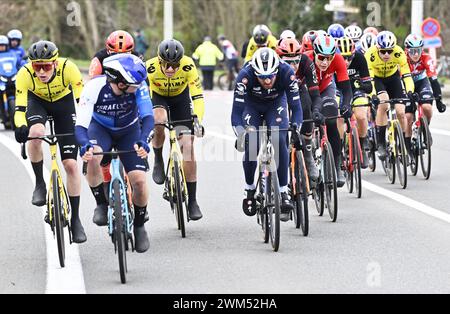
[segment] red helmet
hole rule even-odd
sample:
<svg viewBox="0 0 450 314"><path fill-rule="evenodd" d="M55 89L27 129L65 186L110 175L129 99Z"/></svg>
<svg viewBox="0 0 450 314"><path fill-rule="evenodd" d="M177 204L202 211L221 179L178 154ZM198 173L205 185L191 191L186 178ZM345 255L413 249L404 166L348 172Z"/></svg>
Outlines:
<svg viewBox="0 0 450 314"><path fill-rule="evenodd" d="M279 39L276 50L277 54L281 57L285 56L286 57L295 57L300 55L301 51L301 46L297 40L292 38L287 38L283 39Z"/></svg>
<svg viewBox="0 0 450 314"><path fill-rule="evenodd" d="M117 53L122 53L131 52L134 48L134 40L132 36L127 32L122 30L118 30L113 32L108 36L108 37L105 43L106 47L106 49L112 52Z"/></svg>
<svg viewBox="0 0 450 314"><path fill-rule="evenodd" d="M309 32L305 33L302 39L302 46L303 52L312 51L313 49L313 43L317 36L317 35L316 31L312 31L314 30L310 31L307 31Z"/></svg>

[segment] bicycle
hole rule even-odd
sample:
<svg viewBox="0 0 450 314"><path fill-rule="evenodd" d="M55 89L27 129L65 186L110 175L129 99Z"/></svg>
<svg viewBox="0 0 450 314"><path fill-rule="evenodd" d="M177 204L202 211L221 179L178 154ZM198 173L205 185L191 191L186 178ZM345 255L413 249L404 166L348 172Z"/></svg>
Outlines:
<svg viewBox="0 0 450 314"><path fill-rule="evenodd" d="M41 140L49 144L51 159L51 166L49 182L49 187L47 193L47 211L46 222L50 225L54 238L56 237L59 261L61 267L65 267L65 251L64 228L67 227L69 235L69 243L72 244L70 221L69 213L71 212L69 199L60 171L57 160L57 149L58 137L73 136L73 133L57 134L54 133L54 118L48 115L48 121L50 125L50 134L37 137L28 137L27 140ZM25 143L22 143L22 158L27 159Z"/></svg>
<svg viewBox="0 0 450 314"><path fill-rule="evenodd" d="M236 79L238 75L234 68L230 71L232 72L230 74L228 70L225 66L225 69L223 69L224 72L218 76L217 81L218 85L221 90L230 90L230 86L234 87L236 83ZM231 74L231 83L229 77Z"/></svg>
<svg viewBox="0 0 450 314"><path fill-rule="evenodd" d="M398 173L399 183L404 190L407 186L407 157L405 142L402 129L395 110L395 104L405 104L411 101L409 98L400 98L396 99L392 99L385 101L381 101L380 104L386 103L391 104L387 111L388 113L388 122L386 135L387 139L386 152L386 157L382 163L389 180L391 184L394 184L396 179L396 170Z"/></svg>
<svg viewBox="0 0 450 314"><path fill-rule="evenodd" d="M172 211L175 215L177 223L178 230L180 230L182 238L186 238L185 223L185 215L188 223L190 221L188 213L188 194L185 173L183 167L183 158L177 137L177 132L174 125L180 123L184 123L189 122L194 124L194 132L198 137L202 137L204 133L204 129L199 124L196 116L195 115L190 119L174 121L170 121L170 113L168 110L169 121L162 123L156 123L155 126L163 126L169 130L169 138L170 148L169 159L166 170L166 178L164 184L164 189L163 198L169 202ZM192 130L189 130L180 132L180 134L192 134Z"/></svg>
<svg viewBox="0 0 450 314"><path fill-rule="evenodd" d="M430 179L431 171L431 147L432 139L427 118L424 114L421 102L424 100L419 100L417 108L418 116L414 123L412 127L411 148L414 159L410 162L410 168L413 175L416 176L418 171L418 162L420 157L422 173L426 180ZM426 101L432 100L436 100L436 98L431 98Z"/></svg>
<svg viewBox="0 0 450 314"><path fill-rule="evenodd" d="M312 193L316 208L320 217L324 212L324 208L327 207L332 223L337 220L338 209L337 186L337 177L334 158L332 148L327 136L327 126L324 124L314 128L314 156L319 172L319 177L317 181L316 186L312 189ZM328 120L340 118L340 116L330 117L324 119Z"/></svg>
<svg viewBox="0 0 450 314"><path fill-rule="evenodd" d="M119 151L113 146L110 152L93 152L94 156L107 155L111 156L111 162L110 166L111 180L109 185L107 223L108 229L108 233L114 245L115 252L118 256L119 265L120 279L122 284L126 283L127 264L126 251L129 251L131 244L131 251L134 252L134 243L132 230L134 218L133 210L134 206L132 200L132 187L119 158L120 154L136 153L136 150L123 151ZM87 162L83 162L83 175L87 175ZM147 159L143 159L147 171L149 167Z"/></svg>
<svg viewBox="0 0 450 314"><path fill-rule="evenodd" d="M368 136L367 134L368 142L368 148L369 146L368 155L368 167L371 172L374 172L376 169L376 155L378 142L377 141L376 125L375 120L376 112L372 106L371 108L370 115L368 121Z"/></svg>
<svg viewBox="0 0 450 314"><path fill-rule="evenodd" d="M307 236L309 232L309 224L308 201L309 194L310 192L309 179L304 159L302 142L298 134L292 133L289 149L290 162L289 173L289 182L288 186L291 199L293 200L294 206L293 214L291 216L297 229L301 228L303 236ZM291 131L295 133L296 126L292 126ZM313 122L306 119L303 123Z"/></svg>

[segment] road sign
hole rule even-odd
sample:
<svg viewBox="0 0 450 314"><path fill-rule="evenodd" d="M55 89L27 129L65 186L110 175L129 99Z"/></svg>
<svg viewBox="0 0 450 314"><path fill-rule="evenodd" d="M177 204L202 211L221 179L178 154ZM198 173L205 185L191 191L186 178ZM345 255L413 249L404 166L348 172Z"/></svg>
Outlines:
<svg viewBox="0 0 450 314"><path fill-rule="evenodd" d="M424 48L438 48L442 47L442 38L438 36L437 37L425 38L424 39Z"/></svg>
<svg viewBox="0 0 450 314"><path fill-rule="evenodd" d="M436 37L440 34L441 28L440 24L436 19L432 18L428 18L423 21L421 29L422 31L423 36L427 38Z"/></svg>

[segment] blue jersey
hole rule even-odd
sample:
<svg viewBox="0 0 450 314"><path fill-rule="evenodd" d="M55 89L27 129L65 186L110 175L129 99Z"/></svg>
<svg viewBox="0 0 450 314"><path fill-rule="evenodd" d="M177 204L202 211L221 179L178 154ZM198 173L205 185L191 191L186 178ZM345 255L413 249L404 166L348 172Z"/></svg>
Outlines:
<svg viewBox="0 0 450 314"><path fill-rule="evenodd" d="M236 82L231 120L232 120L232 127L243 126L242 116L245 106L272 106L281 102L289 104L292 114L291 121L296 123L297 125L301 125L303 118L302 110L300 100L298 82L295 74L293 70L287 63L280 61L280 63L274 86L270 89L266 89L262 87L257 78L251 65L247 64L239 73Z"/></svg>
<svg viewBox="0 0 450 314"><path fill-rule="evenodd" d="M20 67L20 64L15 53L11 51L8 51L4 52L0 52L0 76L8 77L9 78L15 75Z"/></svg>
<svg viewBox="0 0 450 314"><path fill-rule="evenodd" d="M24 49L22 46L18 46L14 48L12 48L11 46L10 51L14 52L17 57L18 63L19 63L19 67L21 67L25 64L27 63L26 58L26 54Z"/></svg>

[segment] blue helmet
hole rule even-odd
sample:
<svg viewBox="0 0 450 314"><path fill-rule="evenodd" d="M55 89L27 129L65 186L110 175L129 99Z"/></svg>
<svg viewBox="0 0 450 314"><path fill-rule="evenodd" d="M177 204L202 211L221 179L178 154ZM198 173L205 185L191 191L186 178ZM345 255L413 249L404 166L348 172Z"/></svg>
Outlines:
<svg viewBox="0 0 450 314"><path fill-rule="evenodd" d="M413 34L411 34L407 36L404 43L406 49L407 48L423 48L424 44L424 42L421 36Z"/></svg>
<svg viewBox="0 0 450 314"><path fill-rule="evenodd" d="M314 47L314 51L316 54L327 55L334 55L336 51L336 40L332 37L328 35L324 36L325 35L318 35L314 42L313 47Z"/></svg>
<svg viewBox="0 0 450 314"><path fill-rule="evenodd" d="M396 46L397 42L396 36L391 32L389 31L381 31L377 36L377 47L381 49L392 49Z"/></svg>
<svg viewBox="0 0 450 314"><path fill-rule="evenodd" d="M344 27L340 24L333 24L331 25L330 25L327 31L329 35L335 38L339 38L344 37L344 31L345 31Z"/></svg>
<svg viewBox="0 0 450 314"><path fill-rule="evenodd" d="M117 54L104 59L103 64L103 68L106 75L109 81L115 83L122 83L127 84L138 85L142 83L147 77L147 73L146 68L142 60L138 57L134 55L125 53L126 54Z"/></svg>

